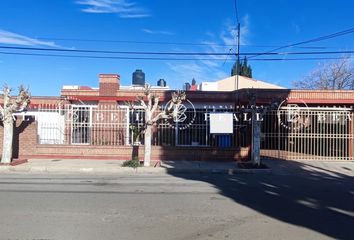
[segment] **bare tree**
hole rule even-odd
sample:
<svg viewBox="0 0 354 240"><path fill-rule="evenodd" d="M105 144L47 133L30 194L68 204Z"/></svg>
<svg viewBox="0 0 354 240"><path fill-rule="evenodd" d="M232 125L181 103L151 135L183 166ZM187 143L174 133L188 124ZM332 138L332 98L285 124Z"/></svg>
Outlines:
<svg viewBox="0 0 354 240"><path fill-rule="evenodd" d="M354 90L354 69L351 63L349 58L344 58L334 62L330 62L322 65L318 68L314 70L307 76L303 79L295 82L293 84L295 88L304 89L314 89L337 90Z"/></svg>
<svg viewBox="0 0 354 240"><path fill-rule="evenodd" d="M180 91L172 93L172 98L167 107L159 112L160 113L156 113L159 107L159 98L151 93L150 85L146 84L144 88L144 96L137 97L140 104L144 109L145 115L145 121L143 130L144 134L144 166L150 166L151 158L151 143L152 127L157 124L158 121L162 119L167 119L176 118L178 113L178 107L182 102L182 101L186 99L186 94Z"/></svg>
<svg viewBox="0 0 354 240"><path fill-rule="evenodd" d="M11 98L11 90L6 84L3 89L4 105L2 112L3 123L4 127L3 136L3 149L1 161L3 163L10 163L12 159L13 137L14 126L14 122L13 113L22 111L26 108L30 101L30 95L28 90L22 86L19 87L19 95L15 98Z"/></svg>

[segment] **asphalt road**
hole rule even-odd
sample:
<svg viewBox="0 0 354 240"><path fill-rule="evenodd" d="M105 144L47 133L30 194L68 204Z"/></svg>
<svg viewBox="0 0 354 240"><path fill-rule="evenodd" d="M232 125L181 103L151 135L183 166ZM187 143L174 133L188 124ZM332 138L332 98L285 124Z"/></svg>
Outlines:
<svg viewBox="0 0 354 240"><path fill-rule="evenodd" d="M23 174L4 174L0 176L0 239L19 240L34 240L125 239L129 240L144 239L265 239L354 239L354 183L352 177L326 174L290 175L261 175L249 174L233 175L211 174L149 175L114 175L63 175Z"/></svg>

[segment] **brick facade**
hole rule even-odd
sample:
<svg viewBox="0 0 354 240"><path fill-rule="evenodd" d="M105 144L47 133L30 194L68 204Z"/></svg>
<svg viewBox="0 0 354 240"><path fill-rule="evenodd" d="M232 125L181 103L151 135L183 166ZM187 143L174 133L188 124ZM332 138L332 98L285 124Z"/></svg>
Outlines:
<svg viewBox="0 0 354 240"><path fill-rule="evenodd" d="M120 76L115 74L100 74L99 77L99 96L114 96L116 95L118 90L119 90L120 80Z"/></svg>

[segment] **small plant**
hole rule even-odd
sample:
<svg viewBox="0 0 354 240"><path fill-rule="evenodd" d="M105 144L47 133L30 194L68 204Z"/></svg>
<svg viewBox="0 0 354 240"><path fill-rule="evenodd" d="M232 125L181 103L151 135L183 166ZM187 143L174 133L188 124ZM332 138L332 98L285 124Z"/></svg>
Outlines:
<svg viewBox="0 0 354 240"><path fill-rule="evenodd" d="M125 161L126 162L123 162L122 166L125 167L137 168L140 167L140 162L138 157L137 156L133 158L133 159Z"/></svg>

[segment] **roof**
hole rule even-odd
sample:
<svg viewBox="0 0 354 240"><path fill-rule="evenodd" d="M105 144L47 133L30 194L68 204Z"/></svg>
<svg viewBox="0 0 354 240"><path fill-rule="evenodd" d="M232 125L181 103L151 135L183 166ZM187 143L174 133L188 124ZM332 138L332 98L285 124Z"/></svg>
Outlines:
<svg viewBox="0 0 354 240"><path fill-rule="evenodd" d="M263 89L283 89L285 88L278 85L277 85L254 79L242 76L238 76L238 89L250 88ZM237 89L237 76L232 76L227 78L217 81L218 85L218 91L232 91Z"/></svg>

